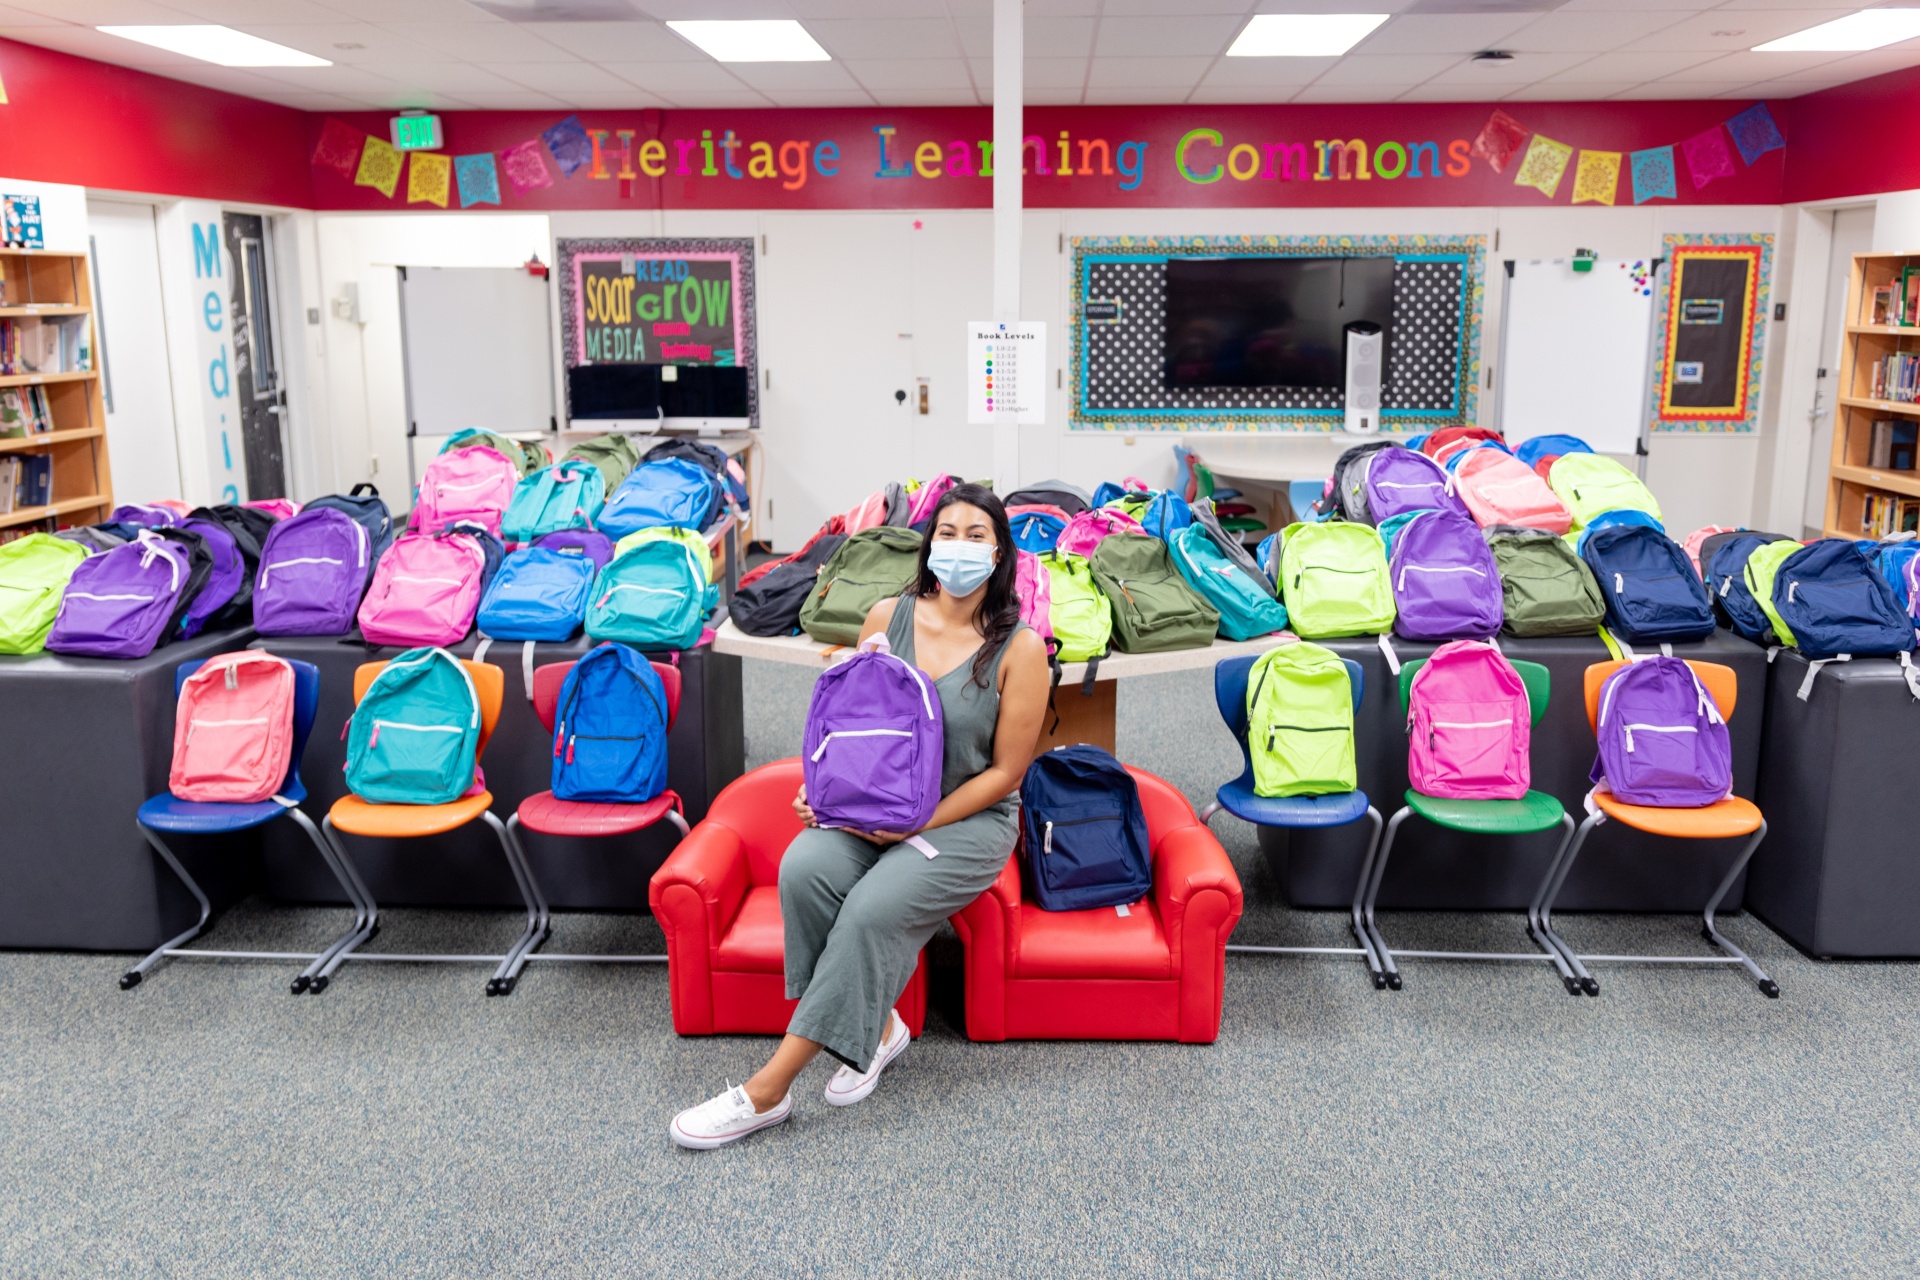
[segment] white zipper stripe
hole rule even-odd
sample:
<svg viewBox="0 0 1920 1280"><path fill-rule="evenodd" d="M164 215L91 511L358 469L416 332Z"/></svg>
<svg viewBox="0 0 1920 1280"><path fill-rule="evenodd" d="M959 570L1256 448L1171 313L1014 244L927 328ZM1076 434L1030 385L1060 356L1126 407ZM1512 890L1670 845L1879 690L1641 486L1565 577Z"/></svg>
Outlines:
<svg viewBox="0 0 1920 1280"><path fill-rule="evenodd" d="M810 758L813 762L817 762L833 739L839 737L894 736L910 738L914 735L910 731L893 729L836 730L827 734Z"/></svg>
<svg viewBox="0 0 1920 1280"><path fill-rule="evenodd" d="M1468 729L1507 727L1511 726L1514 722L1511 718L1497 720L1473 722L1447 722L1435 721L1431 722L1433 728Z"/></svg>
<svg viewBox="0 0 1920 1280"><path fill-rule="evenodd" d="M1467 572L1485 578L1484 570L1471 566L1444 566L1402 565L1397 589L1405 590L1407 572L1438 573Z"/></svg>

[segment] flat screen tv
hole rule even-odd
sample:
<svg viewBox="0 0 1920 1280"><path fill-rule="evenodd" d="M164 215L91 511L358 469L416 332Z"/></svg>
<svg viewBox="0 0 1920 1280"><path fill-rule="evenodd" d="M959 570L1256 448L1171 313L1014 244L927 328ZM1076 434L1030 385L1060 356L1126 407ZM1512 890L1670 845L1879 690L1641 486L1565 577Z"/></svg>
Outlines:
<svg viewBox="0 0 1920 1280"><path fill-rule="evenodd" d="M1387 257L1222 257L1169 260L1166 265L1166 310L1164 382L1167 387L1272 387L1343 388L1345 384L1345 325L1365 320L1381 326L1386 344L1391 344L1393 260Z"/></svg>

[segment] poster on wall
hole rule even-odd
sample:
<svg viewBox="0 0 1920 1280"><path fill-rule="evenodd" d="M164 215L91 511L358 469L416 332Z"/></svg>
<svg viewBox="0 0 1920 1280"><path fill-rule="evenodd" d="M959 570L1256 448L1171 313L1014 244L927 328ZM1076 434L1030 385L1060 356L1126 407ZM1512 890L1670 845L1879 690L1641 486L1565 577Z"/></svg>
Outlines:
<svg viewBox="0 0 1920 1280"><path fill-rule="evenodd" d="M757 427L757 383L752 240L744 239L561 239L557 246L565 366L570 370L587 365L656 366L670 382L683 367L744 369L749 421Z"/></svg>
<svg viewBox="0 0 1920 1280"><path fill-rule="evenodd" d="M1772 235L1666 236L1669 269L1665 271L1653 412L1656 430L1698 432L1750 432L1756 429L1771 259Z"/></svg>

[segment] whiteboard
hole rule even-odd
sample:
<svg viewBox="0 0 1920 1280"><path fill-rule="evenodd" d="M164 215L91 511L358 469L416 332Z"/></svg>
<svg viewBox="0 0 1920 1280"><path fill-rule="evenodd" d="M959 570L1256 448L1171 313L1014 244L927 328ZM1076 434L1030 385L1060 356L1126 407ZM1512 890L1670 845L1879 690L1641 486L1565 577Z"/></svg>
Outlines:
<svg viewBox="0 0 1920 1280"><path fill-rule="evenodd" d="M554 415L552 360L553 345L547 282L519 268L401 267L399 284L404 372L410 435L444 436L473 426L504 433L546 432L552 428Z"/></svg>
<svg viewBox="0 0 1920 1280"><path fill-rule="evenodd" d="M1597 453L1636 454L1647 423L1655 290L1651 260L1600 259L1589 272L1573 272L1569 259L1510 262L1504 297L1497 425L1511 444L1544 434L1567 433L1583 438Z"/></svg>

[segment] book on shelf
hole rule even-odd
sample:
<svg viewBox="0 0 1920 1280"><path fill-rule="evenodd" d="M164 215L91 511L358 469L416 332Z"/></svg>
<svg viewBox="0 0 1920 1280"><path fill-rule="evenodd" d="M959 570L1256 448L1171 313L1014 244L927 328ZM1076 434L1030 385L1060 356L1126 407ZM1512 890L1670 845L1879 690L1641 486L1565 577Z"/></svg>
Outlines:
<svg viewBox="0 0 1920 1280"><path fill-rule="evenodd" d="M1899 312L1897 323L1903 326L1914 326L1920 323L1920 279L1920 267L1909 265L1902 268L1899 296Z"/></svg>
<svg viewBox="0 0 1920 1280"><path fill-rule="evenodd" d="M1874 286L1871 292L1868 323L1881 326L1894 324L1899 312L1900 302L1898 296L1899 291L1895 285Z"/></svg>
<svg viewBox="0 0 1920 1280"><path fill-rule="evenodd" d="M44 386L19 387L0 388L0 439L19 438L50 432L54 427L50 404Z"/></svg>
<svg viewBox="0 0 1920 1280"><path fill-rule="evenodd" d="M91 371L91 329L86 315L62 317L28 317L0 320L0 374L10 375Z"/></svg>
<svg viewBox="0 0 1920 1280"><path fill-rule="evenodd" d="M45 454L17 454L0 459L0 515L51 504L52 456Z"/></svg>
<svg viewBox="0 0 1920 1280"><path fill-rule="evenodd" d="M1876 420L1871 425L1868 466L1876 469L1893 470L1915 470L1916 443L1920 443L1920 423L1891 420Z"/></svg>
<svg viewBox="0 0 1920 1280"><path fill-rule="evenodd" d="M1865 495L1862 508L1861 530L1864 537L1881 539L1903 532L1920 532L1920 498L1873 492Z"/></svg>

